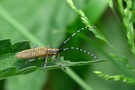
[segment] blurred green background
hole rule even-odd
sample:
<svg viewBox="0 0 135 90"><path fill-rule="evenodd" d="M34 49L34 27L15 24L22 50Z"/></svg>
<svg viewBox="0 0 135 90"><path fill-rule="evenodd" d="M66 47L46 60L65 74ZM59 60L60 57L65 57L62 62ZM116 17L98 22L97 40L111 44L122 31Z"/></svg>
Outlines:
<svg viewBox="0 0 135 90"><path fill-rule="evenodd" d="M73 33L79 29L85 26L82 22L79 15L67 4L66 0L0 0L0 9L1 7L0 13L6 12L6 14L0 16L0 39L11 39L12 43L17 43L15 42L26 40L30 41L32 48L35 44L41 46L41 43L45 46L56 47L56 48L68 37ZM133 56L129 49L127 42L126 35L121 22L119 12L118 15L114 15L114 14L108 5L107 0L74 0L75 6L80 9L84 11L90 22L92 22L103 34L119 53L126 56L131 61L129 61L132 65L134 64L133 60ZM64 72L60 69L55 70L47 71L46 72L42 71L37 71L26 75L22 75L11 77L7 79L0 81L0 90L85 90L79 85ZM98 70L108 74L113 74L111 75L119 74L123 74L115 65L112 61L105 62L83 66L71 67L90 87L94 90L115 90L113 89L122 90L134 90L135 86L120 81L116 82L112 81L108 81L99 77L95 74L93 74L93 71ZM99 58L106 58L106 55L102 51L106 51L110 53L113 53L112 49L103 42L95 38L93 34L90 31L86 30L81 33L68 42L64 47L76 46L87 50L92 52ZM75 61L91 60L92 58L84 53L77 51L67 51L60 54L62 57L63 55L66 60ZM37 39L40 43L34 42L28 38L29 36L22 34L24 28L33 35L35 39ZM13 20L17 21L18 28L13 25L14 22L9 22L12 17ZM22 27L22 32L17 29ZM8 14L11 18L10 18L5 15Z"/></svg>

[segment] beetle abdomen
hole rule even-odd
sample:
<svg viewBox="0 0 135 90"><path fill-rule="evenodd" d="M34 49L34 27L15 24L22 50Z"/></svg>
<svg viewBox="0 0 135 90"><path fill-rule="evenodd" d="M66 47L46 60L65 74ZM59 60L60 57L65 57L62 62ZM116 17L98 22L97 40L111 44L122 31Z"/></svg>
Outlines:
<svg viewBox="0 0 135 90"><path fill-rule="evenodd" d="M45 57L48 56L56 55L59 49L52 48L40 47L39 48L35 48L21 51L17 53L16 54L16 58L24 59L31 58Z"/></svg>
<svg viewBox="0 0 135 90"><path fill-rule="evenodd" d="M45 47L41 47L39 48L35 48L21 51L21 52L16 53L16 57L22 59L31 58L44 57L47 55L46 50L47 52L47 48Z"/></svg>

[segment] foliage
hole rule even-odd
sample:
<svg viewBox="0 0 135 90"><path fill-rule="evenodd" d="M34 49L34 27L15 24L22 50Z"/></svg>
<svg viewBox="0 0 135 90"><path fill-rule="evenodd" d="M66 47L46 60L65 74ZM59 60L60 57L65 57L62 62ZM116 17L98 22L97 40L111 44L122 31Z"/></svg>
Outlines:
<svg viewBox="0 0 135 90"><path fill-rule="evenodd" d="M103 78L107 80L121 81L131 84L135 84L135 80L133 78L129 78L122 75L107 75L103 73L100 71L94 71L94 73Z"/></svg>
<svg viewBox="0 0 135 90"><path fill-rule="evenodd" d="M5 0L0 2L0 25L1 23L0 31L1 35L0 36L1 40L0 41L0 79L7 79L0 82L5 81L4 86L5 90L18 90L18 88L25 90L40 90L44 87L45 89L56 90L72 90L77 89L77 90L81 87L86 90L113 90L115 86L120 90L134 90L134 86L129 86L135 84L134 75L134 56L135 52L134 47L134 34L135 10L134 1L130 0L116 0L118 1L110 0L78 0L80 1L67 0L67 3L63 0L58 1L54 0L31 0L27 1L23 0L19 1L15 0ZM56 68L61 68L60 65L55 63L55 61L50 60L47 66L47 71L44 72L41 70L44 63L42 59L35 62L30 63L22 69L19 68L27 61L15 58L15 53L22 50L30 48L29 42L33 46L36 44L43 46L58 47L64 38L67 30L67 33L71 33L83 26L89 27L89 31L81 33L66 44L69 47L72 43L72 45L85 48L94 52L98 59L99 60L89 61L91 57L88 57L82 54L78 54L77 52L72 53L72 52L62 54L58 61L62 62L66 67L68 71L58 69ZM70 66L80 66L78 67L72 67L72 69L68 68ZM95 75L96 74L105 79L101 79ZM123 81L121 82L112 82L108 80L117 81ZM10 40L15 43L16 44L11 44ZM88 65L82 67L79 65ZM66 76L63 72L64 71L68 76ZM109 5L110 9L106 7ZM11 38L9 39L4 39L2 38ZM28 40L26 41L19 41L21 40ZM93 70L95 74L91 73ZM71 77L74 81L70 80ZM67 57L71 57L68 60ZM84 43L86 40L87 44ZM107 62L103 62L107 60ZM16 77L9 77L14 76ZM52 69L57 69L57 70Z"/></svg>
<svg viewBox="0 0 135 90"><path fill-rule="evenodd" d="M29 49L30 47L29 42L27 41L19 42L12 45L9 39L5 39L7 40L1 40L0 43L1 51L0 58L1 56L0 61L0 74L1 72L0 79L8 78L6 77L17 75L25 74L35 71L39 69L43 69L44 70L43 66L44 62L43 62L40 64L36 63L32 63L28 66L24 68L20 68L24 65L22 64L28 60L24 60L20 59L20 60L15 57L16 52L23 51L21 50ZM77 66L84 65L96 62L105 61L103 60L94 60L92 61L73 62L67 61L63 61L64 67L73 66ZM61 68L61 66L57 64L57 65L50 64L49 66L48 64L45 70L49 70L59 68ZM60 59L63 60L63 58Z"/></svg>
<svg viewBox="0 0 135 90"><path fill-rule="evenodd" d="M134 2L130 0L124 1L126 2L126 6L124 10L124 8L122 0L118 0L118 3L120 11L123 17L123 22L126 32L128 40L128 42L132 52L135 54L134 49L135 45L134 47L134 40L135 38L133 26L133 22L135 21L134 19L134 15L133 4ZM85 25L89 27L92 32L94 33L97 38L102 40L106 42L105 43L111 46L112 47L104 36L101 34L97 28L95 30L93 24L88 22L88 20L86 16L85 15L82 10L78 10L73 3L73 1L71 0L67 0L67 1L72 8L79 14L80 14L82 21ZM95 71L95 73L102 77L103 77L108 80L109 79L116 80L114 81L119 80L121 80L128 83L133 83L135 82L133 77L127 77L122 75L118 75L114 76L106 75L102 73L99 71ZM126 63L123 63L128 69L133 71L134 73L134 71L133 67L129 65L127 61L129 61L120 55L118 57L117 55L113 56L112 54L111 58L114 59L124 62ZM113 2L110 0L109 3L109 4L113 11L114 11ZM96 31L97 29L98 31Z"/></svg>

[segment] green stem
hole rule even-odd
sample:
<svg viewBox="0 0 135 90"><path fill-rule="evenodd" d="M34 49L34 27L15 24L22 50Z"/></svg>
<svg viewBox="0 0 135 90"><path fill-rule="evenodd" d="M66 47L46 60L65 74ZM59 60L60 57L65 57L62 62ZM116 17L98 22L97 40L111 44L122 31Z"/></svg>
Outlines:
<svg viewBox="0 0 135 90"><path fill-rule="evenodd" d="M68 70L64 72L77 82L80 86L84 88L84 90L94 90L86 83L74 72L72 72L74 71L69 68L65 68Z"/></svg>
<svg viewBox="0 0 135 90"><path fill-rule="evenodd" d="M105 59L101 59L97 60L86 61L72 62L64 60L62 62L63 66L66 67L77 66L88 65L94 63L104 62L108 60ZM46 69L46 70L50 70L54 69L61 68L61 65L49 65L51 66L47 66ZM39 69L44 69L44 67L43 67Z"/></svg>

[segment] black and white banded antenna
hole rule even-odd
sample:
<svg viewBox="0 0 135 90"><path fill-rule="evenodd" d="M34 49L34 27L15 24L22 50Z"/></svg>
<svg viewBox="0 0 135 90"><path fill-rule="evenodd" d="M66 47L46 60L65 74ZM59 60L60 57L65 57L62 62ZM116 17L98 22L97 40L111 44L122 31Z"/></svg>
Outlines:
<svg viewBox="0 0 135 90"><path fill-rule="evenodd" d="M78 33L86 29L88 29L88 27L84 27L78 30L74 33L61 44L59 48L60 49L72 38Z"/></svg>
<svg viewBox="0 0 135 90"><path fill-rule="evenodd" d="M97 57L92 53L83 49L76 47L69 47L62 49L61 48L72 38L77 34L82 31L86 29L91 30L87 27L84 27L78 30L74 33L62 43L58 49L59 49L58 53L61 52L63 52L69 50L78 50L85 53L89 55L95 59L97 59Z"/></svg>
<svg viewBox="0 0 135 90"><path fill-rule="evenodd" d="M67 48L61 49L57 52L63 52L69 50L78 50L85 53L89 55L95 59L97 59L97 56L96 56L92 53L83 49L76 47L69 47Z"/></svg>

